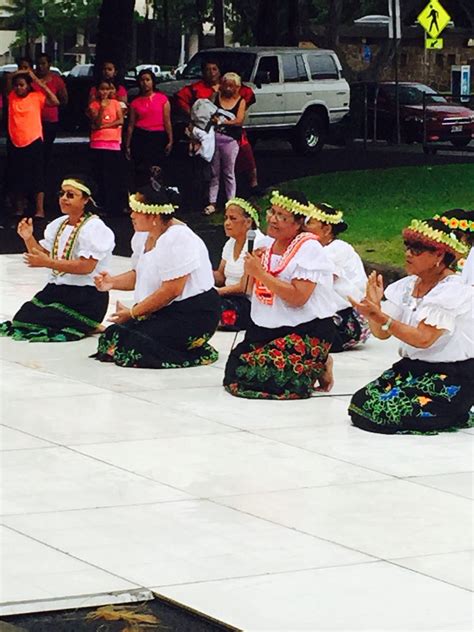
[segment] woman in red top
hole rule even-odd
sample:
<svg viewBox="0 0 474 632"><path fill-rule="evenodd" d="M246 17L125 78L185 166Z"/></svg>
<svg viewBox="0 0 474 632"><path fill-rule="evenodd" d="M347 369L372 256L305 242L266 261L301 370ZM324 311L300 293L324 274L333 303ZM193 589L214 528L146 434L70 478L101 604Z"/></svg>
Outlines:
<svg viewBox="0 0 474 632"><path fill-rule="evenodd" d="M123 159L121 149L121 137L123 122L123 111L119 102L112 96L114 92L114 83L110 80L103 79L96 85L96 97L88 106L88 116L91 121L90 145L95 177L98 184L99 202L107 215L119 214L125 206L126 200L126 190L123 165Z"/></svg>
<svg viewBox="0 0 474 632"><path fill-rule="evenodd" d="M138 82L141 94L130 103L129 121L126 140L126 149L127 157L132 159L135 173L135 189L141 183L148 183L150 175L150 167L155 166L162 166L165 158L171 151L173 144L173 135L170 114L170 104L168 98L161 92L155 90L155 75L150 69L143 69L138 76Z"/></svg>
<svg viewBox="0 0 474 632"><path fill-rule="evenodd" d="M43 201L44 197L43 136L41 113L43 108L46 103L57 106L60 102L44 82L40 80L31 70L27 72L18 71L12 75L11 83L12 89L8 96L7 187L9 192L13 194L16 214L22 216L26 207L26 200L28 195L34 195L36 206L35 217L44 217ZM42 92L34 91L32 85L34 81L42 88Z"/></svg>

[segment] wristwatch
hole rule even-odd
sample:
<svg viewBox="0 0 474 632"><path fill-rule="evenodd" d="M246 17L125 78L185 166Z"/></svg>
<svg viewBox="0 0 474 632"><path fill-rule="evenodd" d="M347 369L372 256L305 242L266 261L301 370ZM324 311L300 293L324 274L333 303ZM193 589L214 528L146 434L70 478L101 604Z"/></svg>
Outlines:
<svg viewBox="0 0 474 632"><path fill-rule="evenodd" d="M381 330L385 332L388 332L391 325L392 325L393 321L394 320L390 317L388 317L387 321L382 325L381 326Z"/></svg>

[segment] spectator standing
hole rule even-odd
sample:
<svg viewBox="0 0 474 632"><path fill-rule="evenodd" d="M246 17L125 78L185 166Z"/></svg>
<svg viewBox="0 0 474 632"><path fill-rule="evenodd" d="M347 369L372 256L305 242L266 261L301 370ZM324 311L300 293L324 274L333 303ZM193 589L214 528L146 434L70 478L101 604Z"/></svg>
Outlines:
<svg viewBox="0 0 474 632"><path fill-rule="evenodd" d="M173 136L170 113L170 105L167 96L160 92L155 90L156 79L154 73L149 69L143 69L138 76L138 82L140 93L130 104L129 120L126 141L126 155L133 161L135 180L135 186L148 182L150 177L150 170L153 165L162 167L166 157L170 154L173 144Z"/></svg>
<svg viewBox="0 0 474 632"><path fill-rule="evenodd" d="M118 82L118 72L115 63L111 61L104 61L101 68L101 79L109 80L113 83L116 89L115 97L119 102L123 104L123 109L126 109L128 101L127 92L126 88ZM96 97L97 86L93 86L90 90L89 95L89 103L93 101Z"/></svg>
<svg viewBox="0 0 474 632"><path fill-rule="evenodd" d="M220 184L221 172L224 179L226 201L236 196L235 164L239 150L239 145L242 135L242 127L245 115L246 103L239 93L241 84L240 76L235 73L227 73L223 78L218 92L215 97L215 105L219 108L216 117L216 143L214 155L211 164L212 175L209 192L209 204L204 210L205 215L210 215L216 212L216 206Z"/></svg>
<svg viewBox="0 0 474 632"><path fill-rule="evenodd" d="M42 111L41 116L43 128L44 158L44 165L46 170L51 158L53 145L57 134L59 122L59 107L67 105L68 97L66 86L62 78L50 70L51 61L47 54L43 53L36 58L36 75L49 89L57 98L59 102L59 106L50 104L46 103ZM33 89L44 93L44 89L37 83L33 83Z"/></svg>
<svg viewBox="0 0 474 632"><path fill-rule="evenodd" d="M175 102L176 106L180 111L189 116L191 111L192 106L196 100L204 98L211 99L218 92L221 80L221 69L218 60L209 58L203 62L201 67L202 75L202 79L192 84L185 86L176 93L175 98ZM245 173L252 193L259 194L258 183L257 170L252 148L244 129L243 131L240 144L240 148L236 163L236 174ZM246 103L246 109L250 108L256 101L254 92L251 88L241 83L239 91Z"/></svg>
<svg viewBox="0 0 474 632"><path fill-rule="evenodd" d="M8 168L7 183L8 189L14 196L16 215L22 215L26 207L26 196L34 195L36 204L35 217L40 218L44 217L44 207L43 128L42 130L41 111L46 103L57 106L59 102L57 97L51 91L47 85L30 70L29 72L18 71L13 74L11 81L12 88L8 96L8 127L7 158ZM42 88L42 92L34 91L32 85L34 81Z"/></svg>
<svg viewBox="0 0 474 632"><path fill-rule="evenodd" d="M89 103L88 113L91 123L90 145L93 162L95 176L98 183L99 195L99 201L107 215L117 214L123 210L125 191L122 186L123 180L120 176L123 172L123 158L121 150L121 132L123 124L123 112L120 103L112 97L114 90L113 80L102 79L96 86L96 98Z"/></svg>

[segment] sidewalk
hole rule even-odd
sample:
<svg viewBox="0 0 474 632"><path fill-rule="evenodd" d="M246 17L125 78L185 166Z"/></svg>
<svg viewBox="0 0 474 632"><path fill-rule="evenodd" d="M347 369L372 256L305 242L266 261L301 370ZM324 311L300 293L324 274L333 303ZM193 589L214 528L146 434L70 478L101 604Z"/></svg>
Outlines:
<svg viewBox="0 0 474 632"><path fill-rule="evenodd" d="M396 359L396 343L371 341L361 350L335 356L336 385L333 394L295 402L252 401L233 398L221 388L223 369L234 334L218 333L213 340L221 359L213 366L165 371L135 370L100 364L87 357L95 350L96 338L65 344L30 344L0 338L0 361L2 382L1 557L0 616L134 599L147 588L241 629L293 632L303 630L471 630L472 548L471 478L474 430L425 437L370 435L350 426L346 411L351 394ZM43 272L26 268L18 254L0 256L1 318L8 317L43 284ZM125 270L129 261L115 256L114 273ZM127 295L114 291L113 301Z"/></svg>

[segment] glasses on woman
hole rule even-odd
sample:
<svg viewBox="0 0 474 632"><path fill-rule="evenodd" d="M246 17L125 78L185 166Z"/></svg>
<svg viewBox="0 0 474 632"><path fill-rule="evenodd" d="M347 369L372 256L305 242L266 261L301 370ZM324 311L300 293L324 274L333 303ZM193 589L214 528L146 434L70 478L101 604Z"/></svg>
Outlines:
<svg viewBox="0 0 474 632"><path fill-rule="evenodd" d="M76 195L73 191L69 191L61 190L59 191L58 192L58 196L59 198L66 197L66 199L73 199L77 196Z"/></svg>
<svg viewBox="0 0 474 632"><path fill-rule="evenodd" d="M275 211L274 209L270 208L267 212L267 216L269 217L271 216L279 222L286 223L290 221L291 217L288 216L283 214L279 211Z"/></svg>
<svg viewBox="0 0 474 632"><path fill-rule="evenodd" d="M420 241L404 241L404 245L405 249L410 251L412 255L417 256L421 255L425 252L435 252L437 249Z"/></svg>

